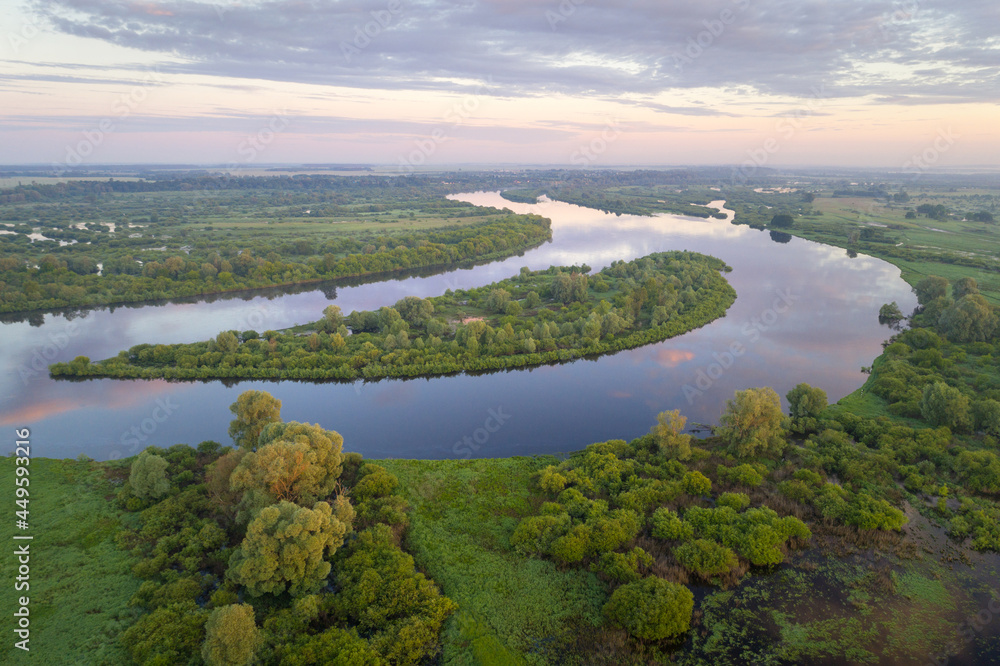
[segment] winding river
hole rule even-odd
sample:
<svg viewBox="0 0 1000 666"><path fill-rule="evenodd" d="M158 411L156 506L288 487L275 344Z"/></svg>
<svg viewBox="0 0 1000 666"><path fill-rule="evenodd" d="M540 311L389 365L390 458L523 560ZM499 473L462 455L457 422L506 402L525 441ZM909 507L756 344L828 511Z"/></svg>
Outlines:
<svg viewBox="0 0 1000 666"><path fill-rule="evenodd" d="M652 217L620 216L544 199L535 204L514 204L489 191L456 195L457 199L551 218L554 240L519 256L475 268L363 285L129 308L101 309L73 315L54 313L0 326L2 365L0 422L8 428L30 427L34 455L57 458L86 454L99 460L133 455L149 444L164 446L213 440L228 444L229 406L244 389L265 389L283 401L283 419L319 423L344 435L345 448L375 458L495 457L571 451L608 438L631 438L647 432L659 411L679 408L691 423L714 423L735 389L770 385L782 395L802 380L825 390L832 402L855 390L865 380L859 369L872 363L889 331L876 320L880 305L896 300L905 313L915 306L915 297L895 266L864 255L849 258L844 250L796 238L773 240L770 234L720 220L668 215ZM433 296L450 289L476 287L517 273L519 269L586 263L596 271L613 262L671 249L687 249L719 257L735 269L727 276L739 297L726 316L702 328L664 342L596 359L498 373L362 383L242 382L236 384L106 380L52 381L44 369L48 362L70 360L79 355L103 359L139 343L172 343L204 340L225 329L277 329L318 319L331 298L346 312L390 305L406 295Z"/></svg>

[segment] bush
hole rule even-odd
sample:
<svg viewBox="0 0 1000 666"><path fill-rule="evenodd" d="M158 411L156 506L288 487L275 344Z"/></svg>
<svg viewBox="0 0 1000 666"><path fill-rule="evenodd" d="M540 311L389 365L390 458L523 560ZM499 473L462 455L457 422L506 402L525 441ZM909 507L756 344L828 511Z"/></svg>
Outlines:
<svg viewBox="0 0 1000 666"><path fill-rule="evenodd" d="M732 468L727 467L723 465L718 465L716 473L719 478L735 485L750 487L758 487L763 483L764 478L760 471L750 464L742 464Z"/></svg>
<svg viewBox="0 0 1000 666"><path fill-rule="evenodd" d="M156 499L163 496L169 490L170 486L166 476L166 471L169 465L166 459L160 456L144 450L133 463L130 471L129 482L136 496L143 499Z"/></svg>
<svg viewBox="0 0 1000 666"><path fill-rule="evenodd" d="M169 666L191 663L198 657L205 633L204 627L209 613L201 609L192 601L188 601L160 608L141 618L131 627L122 634L122 641L134 661L140 664L155 666Z"/></svg>
<svg viewBox="0 0 1000 666"><path fill-rule="evenodd" d="M702 496L710 493L712 485L710 480L701 473L697 471L692 471L685 474L682 480L682 488L687 494L695 496Z"/></svg>
<svg viewBox="0 0 1000 666"><path fill-rule="evenodd" d="M677 513L667 508L660 508L654 512L651 520L652 524L652 535L656 538L667 540L688 540L694 535L694 527L688 523L681 520Z"/></svg>
<svg viewBox="0 0 1000 666"><path fill-rule="evenodd" d="M748 495L741 493L722 493L717 500L717 505L724 507L728 506L738 512L743 510L749 506L750 502Z"/></svg>
<svg viewBox="0 0 1000 666"><path fill-rule="evenodd" d="M369 463L365 463L360 470L360 478L355 485L352 491L353 497L360 502L379 497L385 497L392 494L399 485L398 478L391 474L383 467Z"/></svg>
<svg viewBox="0 0 1000 666"><path fill-rule="evenodd" d="M511 537L511 544L517 552L523 555L532 555L539 556L550 552L553 542L569 531L572 521L568 513L557 515L532 516L523 519L515 529Z"/></svg>
<svg viewBox="0 0 1000 666"><path fill-rule="evenodd" d="M636 638L655 641L680 635L689 629L694 604L693 595L687 587L655 577L648 577L639 581L621 586L614 592L604 608L605 615L613 623L623 628Z"/></svg>
<svg viewBox="0 0 1000 666"><path fill-rule="evenodd" d="M334 616L353 625L390 664L416 664L429 657L436 650L442 623L458 608L454 602L441 595L436 585L416 570L412 556L397 548L392 530L380 525L360 533L340 555L335 572L335 581L340 591L333 596L331 610Z"/></svg>
<svg viewBox="0 0 1000 666"><path fill-rule="evenodd" d="M697 539L674 548L673 553L680 564L690 571L706 579L710 577L727 573L738 566L738 559L735 553L731 550L714 541L705 539Z"/></svg>
<svg viewBox="0 0 1000 666"><path fill-rule="evenodd" d="M611 552L603 554L598 562L591 566L591 570L597 573L602 573L615 581L622 583L628 583L635 582L641 579L639 572L639 567L651 567L654 561L651 555L641 548L637 547L626 553Z"/></svg>

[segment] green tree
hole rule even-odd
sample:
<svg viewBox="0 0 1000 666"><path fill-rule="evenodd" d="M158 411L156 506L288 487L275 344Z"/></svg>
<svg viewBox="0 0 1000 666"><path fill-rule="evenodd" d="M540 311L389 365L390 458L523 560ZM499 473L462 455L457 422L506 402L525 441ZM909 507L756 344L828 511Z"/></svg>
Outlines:
<svg viewBox="0 0 1000 666"><path fill-rule="evenodd" d="M504 313L507 305L511 300L511 295L506 289L500 288L490 290L485 302L485 307L492 312L497 313Z"/></svg>
<svg viewBox="0 0 1000 666"><path fill-rule="evenodd" d="M982 431L994 437L1000 437L1000 402L992 399L984 399L975 401L972 406L974 426L977 431Z"/></svg>
<svg viewBox="0 0 1000 666"><path fill-rule="evenodd" d="M669 458L675 458L681 460L688 460L691 456L690 435L681 433L686 423L686 417L682 416L678 410L660 412L657 416L658 423L652 428L651 432L662 452Z"/></svg>
<svg viewBox="0 0 1000 666"><path fill-rule="evenodd" d="M649 577L617 588L604 608L604 612L610 621L628 631L630 635L640 639L656 641L682 634L689 629L694 604L693 595L687 587L655 577Z"/></svg>
<svg viewBox="0 0 1000 666"><path fill-rule="evenodd" d="M952 297L954 301L958 301L963 297L970 294L980 294L977 282L973 277L963 277L956 281L952 286Z"/></svg>
<svg viewBox="0 0 1000 666"><path fill-rule="evenodd" d="M260 432L258 450L246 454L232 473L230 482L233 490L244 493L239 518L241 523L250 519L256 510L283 500L309 506L332 495L342 471L342 453L343 439L337 432L325 430L318 425L290 422L269 424Z"/></svg>
<svg viewBox="0 0 1000 666"><path fill-rule="evenodd" d="M997 315L984 297L976 293L970 293L962 297L956 302L941 313L938 323L940 329L952 342L984 342L992 339L997 329Z"/></svg>
<svg viewBox="0 0 1000 666"><path fill-rule="evenodd" d="M970 399L957 389L943 382L935 382L924 386L921 403L921 414L925 420L936 426L944 425L956 431L963 431L968 429L970 425Z"/></svg>
<svg viewBox="0 0 1000 666"><path fill-rule="evenodd" d="M417 326L424 325L433 316L434 310L434 305L429 299L412 296L407 296L396 303L394 307L399 313L403 320L407 321L409 324Z"/></svg>
<svg viewBox="0 0 1000 666"><path fill-rule="evenodd" d="M914 288L920 305L925 305L938 298L946 296L949 283L947 279L939 276L931 275L921 280Z"/></svg>
<svg viewBox="0 0 1000 666"><path fill-rule="evenodd" d="M344 322L344 317L339 306L331 304L324 308L322 324L325 331L330 332L336 331Z"/></svg>
<svg viewBox="0 0 1000 666"><path fill-rule="evenodd" d="M206 636L202 648L202 657L208 666L243 666L251 662L258 647L260 638L252 606L245 604L233 604L214 609L205 626Z"/></svg>
<svg viewBox="0 0 1000 666"><path fill-rule="evenodd" d="M790 405L790 415L794 418L818 418L827 406L827 395L821 388L813 387L806 383L800 383L785 395Z"/></svg>
<svg viewBox="0 0 1000 666"><path fill-rule="evenodd" d="M335 614L348 619L391 664L419 664L438 649L440 630L443 623L457 608L457 604L441 595L435 583L416 570L413 558L398 547L391 529L386 525L377 525L359 533L344 550L345 557L339 560L334 576L339 591L333 598Z"/></svg>
<svg viewBox="0 0 1000 666"><path fill-rule="evenodd" d="M227 576L247 589L252 595L279 594L287 591L294 596L312 593L322 588L331 568L326 558L334 553L343 543L348 527L333 514L331 506L325 502L318 502L310 509L285 501L261 510L248 526L246 537L230 558Z"/></svg>
<svg viewBox="0 0 1000 666"><path fill-rule="evenodd" d="M235 333L231 331L225 331L218 334L216 338L216 343L218 350L224 353L232 353L236 351L239 346L239 341Z"/></svg>
<svg viewBox="0 0 1000 666"><path fill-rule="evenodd" d="M897 324L905 318L898 305L894 300L892 303L883 304L880 309L879 314L879 322L883 324L893 325Z"/></svg>
<svg viewBox="0 0 1000 666"><path fill-rule="evenodd" d="M236 402L230 406L230 410L236 417L230 424L228 432L238 446L247 449L252 449L257 445L259 434L267 424L280 421L281 401L275 398L266 392L253 390L241 393Z"/></svg>
<svg viewBox="0 0 1000 666"><path fill-rule="evenodd" d="M791 228L794 224L794 219L791 215L785 214L777 214L773 216L769 226L775 228Z"/></svg>
<svg viewBox="0 0 1000 666"><path fill-rule="evenodd" d="M720 418L721 427L716 430L725 442L736 449L739 456L748 457L762 454L771 455L780 453L785 445L785 432L782 427L783 415L779 396L772 388L762 387L736 391L734 399L728 401L726 410Z"/></svg>
<svg viewBox="0 0 1000 666"><path fill-rule="evenodd" d="M160 456L143 450L133 463L130 471L129 482L135 495L144 499L157 499L163 496L170 488L166 475L166 471L169 465L166 459Z"/></svg>
<svg viewBox="0 0 1000 666"><path fill-rule="evenodd" d="M196 660L204 637L204 628L208 613L198 607L194 601L187 601L161 607L144 616L122 634L122 641L135 663L168 666L175 664L188 664Z"/></svg>

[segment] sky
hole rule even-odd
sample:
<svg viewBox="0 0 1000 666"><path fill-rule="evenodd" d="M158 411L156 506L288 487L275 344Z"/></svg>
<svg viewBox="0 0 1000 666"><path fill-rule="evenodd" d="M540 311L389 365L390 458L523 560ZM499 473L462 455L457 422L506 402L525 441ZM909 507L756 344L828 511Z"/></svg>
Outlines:
<svg viewBox="0 0 1000 666"><path fill-rule="evenodd" d="M569 166L747 164L776 166L817 165L901 168L997 165L1000 152L1000 3L991 0L425 0L0 0L0 164L90 165L136 163L211 163L245 168L274 163L356 163L389 165L402 171L459 163Z"/></svg>

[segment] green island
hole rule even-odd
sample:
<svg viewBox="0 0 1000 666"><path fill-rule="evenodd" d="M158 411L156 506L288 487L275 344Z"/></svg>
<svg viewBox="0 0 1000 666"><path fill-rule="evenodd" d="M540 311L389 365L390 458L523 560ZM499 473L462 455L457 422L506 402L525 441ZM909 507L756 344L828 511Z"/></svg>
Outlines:
<svg viewBox="0 0 1000 666"><path fill-rule="evenodd" d="M530 366L629 349L670 338L706 324L724 314L737 295L720 272L732 270L718 259L682 250L653 254L630 262L619 261L589 277L589 267L552 267L545 271L522 270L518 276L479 288L451 292L432 298L407 297L377 311L352 312L345 317L337 305L328 306L321 321L286 332L227 331L204 343L169 345L139 344L108 360L93 363L85 356L49 368L53 377L94 377L190 379L209 378L342 379L423 376Z"/></svg>
<svg viewBox="0 0 1000 666"><path fill-rule="evenodd" d="M557 191L549 183L596 181L590 196L623 213L641 203L644 214L725 198L736 222L761 228L779 243L799 235L898 264L920 303L911 316L891 302L881 308L887 339L862 388L832 405L820 389L801 382L783 398L766 386L737 391L706 438L691 438L679 411L662 411L642 438L599 442L566 455L467 460L367 460L346 451L334 424L283 423L280 402L263 392L244 392L232 406L231 447L216 442L148 448L137 457L113 461L31 459L32 519L44 537L32 562L32 647L64 664L685 664L901 664L986 663L1000 651L1000 321L997 314L998 190L975 177L927 175L909 195L898 177L872 181L759 171L749 183L715 188L725 170L676 176L596 175L531 172L526 196ZM679 321L699 305L698 274L722 313L727 306L720 261L687 253L695 308L669 276L646 276L664 254L615 265L625 275L589 275L584 266L526 273L487 287L345 316L332 308L316 323L273 335L224 332L212 342L158 348L141 345L117 361L126 371L177 369L181 347L208 354L320 359L336 336L370 345L369 353L410 362L440 324L441 352L449 362L487 358L522 357L529 337L538 355L608 343L602 318L614 314L648 328L672 293L679 307L661 322ZM11 557L0 560L0 575L13 581L17 566ZM14 616L16 598L0 598L0 615ZM4 478L14 478L16 458L0 458ZM102 367L80 359L59 369ZM9 542L16 531L12 519L0 532Z"/></svg>

